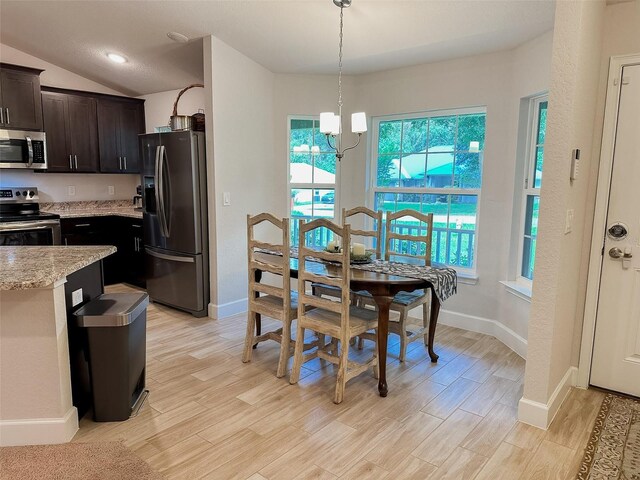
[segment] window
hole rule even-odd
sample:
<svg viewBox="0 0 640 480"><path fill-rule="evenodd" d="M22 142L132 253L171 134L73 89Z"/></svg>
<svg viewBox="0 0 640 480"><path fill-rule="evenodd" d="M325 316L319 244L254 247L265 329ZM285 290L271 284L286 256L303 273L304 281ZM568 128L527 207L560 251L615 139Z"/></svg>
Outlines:
<svg viewBox="0 0 640 480"><path fill-rule="evenodd" d="M473 270L475 266L476 237L483 154L485 141L485 129L486 111L483 107L374 118L373 139L373 208L389 211L411 209L434 214L432 253L432 262L450 265L463 270ZM421 229L421 225L408 223L401 227L405 233L415 233L415 229Z"/></svg>
<svg viewBox="0 0 640 480"><path fill-rule="evenodd" d="M529 112L530 125L526 151L525 174L522 203L523 207L520 247L519 264L520 271L519 280L526 285L530 286L534 273L539 209L539 200L542 178L548 102L547 95L531 98Z"/></svg>
<svg viewBox="0 0 640 480"><path fill-rule="evenodd" d="M335 219L338 201L336 189L338 171L338 167L335 154L328 145L325 136L319 130L319 117L315 116L289 117L289 138L288 159L289 187L288 192L290 201L289 205L291 221L291 239L292 245L298 245L298 230L299 220L303 219L307 220L319 218ZM331 232L323 229L317 229L316 233L317 237L313 242L318 246L324 246L330 240Z"/></svg>

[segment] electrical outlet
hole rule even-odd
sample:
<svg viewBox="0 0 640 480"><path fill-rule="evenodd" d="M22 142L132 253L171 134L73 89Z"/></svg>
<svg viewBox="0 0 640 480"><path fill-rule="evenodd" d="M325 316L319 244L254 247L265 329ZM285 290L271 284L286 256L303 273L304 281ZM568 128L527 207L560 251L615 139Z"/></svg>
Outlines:
<svg viewBox="0 0 640 480"><path fill-rule="evenodd" d="M75 186L71 185L69 186L68 187L68 195L71 196L75 196L76 192Z"/></svg>
<svg viewBox="0 0 640 480"><path fill-rule="evenodd" d="M566 212L565 232L563 233L567 234L571 232L572 230L573 223L574 217L574 210L569 208Z"/></svg>
<svg viewBox="0 0 640 480"><path fill-rule="evenodd" d="M114 195L115 193L115 187L113 185L109 185L108 188L108 194L110 195Z"/></svg>
<svg viewBox="0 0 640 480"><path fill-rule="evenodd" d="M230 206L231 204L231 199L230 192L223 192L223 206Z"/></svg>
<svg viewBox="0 0 640 480"><path fill-rule="evenodd" d="M74 307L79 304L82 303L83 299L83 292L82 288L81 288L72 292L72 307Z"/></svg>

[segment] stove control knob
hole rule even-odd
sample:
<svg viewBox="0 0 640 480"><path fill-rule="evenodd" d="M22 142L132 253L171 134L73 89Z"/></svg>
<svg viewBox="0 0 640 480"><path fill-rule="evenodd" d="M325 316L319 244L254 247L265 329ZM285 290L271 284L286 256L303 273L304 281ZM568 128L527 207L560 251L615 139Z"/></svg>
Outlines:
<svg viewBox="0 0 640 480"><path fill-rule="evenodd" d="M26 190L22 192L23 194L23 196L27 197L27 191Z"/></svg>
<svg viewBox="0 0 640 480"><path fill-rule="evenodd" d="M18 195L18 197L21 196L21 192L20 191L16 191L15 193L17 197Z"/></svg>
<svg viewBox="0 0 640 480"><path fill-rule="evenodd" d="M33 191L29 191L29 193L28 191L29 197L34 197L35 193Z"/></svg>

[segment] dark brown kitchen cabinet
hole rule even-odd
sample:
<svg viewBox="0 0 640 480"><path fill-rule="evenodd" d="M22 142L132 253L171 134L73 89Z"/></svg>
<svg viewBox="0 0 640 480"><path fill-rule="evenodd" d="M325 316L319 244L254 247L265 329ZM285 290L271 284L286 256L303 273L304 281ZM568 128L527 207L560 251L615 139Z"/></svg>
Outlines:
<svg viewBox="0 0 640 480"><path fill-rule="evenodd" d="M40 82L39 75L43 70L0 63L0 127L8 129L31 130L43 130L43 116L40 92Z"/></svg>
<svg viewBox="0 0 640 480"><path fill-rule="evenodd" d="M97 105L100 152L100 171L104 173L139 173L139 166L138 135L145 132L144 117L144 109L142 101L127 101L118 99L100 98Z"/></svg>
<svg viewBox="0 0 640 480"><path fill-rule="evenodd" d="M66 172L89 173L99 171L98 131L96 113L96 100L91 97L52 92L43 92L42 96L45 132L47 136L47 151L48 171L55 172Z"/></svg>

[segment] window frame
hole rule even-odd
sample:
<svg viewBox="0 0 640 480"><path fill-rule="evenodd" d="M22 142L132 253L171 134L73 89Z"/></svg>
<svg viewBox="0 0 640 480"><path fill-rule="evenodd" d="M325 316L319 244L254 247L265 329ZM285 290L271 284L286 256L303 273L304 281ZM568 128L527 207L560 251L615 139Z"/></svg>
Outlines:
<svg viewBox="0 0 640 480"><path fill-rule="evenodd" d="M319 121L319 115L287 115L287 126L286 149L287 155L286 159L287 197L287 210L288 216L292 221L301 219L310 220L316 218L326 218L335 222L339 222L341 214L340 203L340 180L341 162L336 158L335 184L325 183L293 183L290 181L291 177L291 172L290 168L291 164L291 122L294 120L308 120ZM292 216L292 210L291 193L293 189L330 190L334 190L334 217L296 216ZM332 152L323 152L326 154Z"/></svg>
<svg viewBox="0 0 640 480"><path fill-rule="evenodd" d="M529 196L536 196L540 198L540 187L535 188L536 153L540 108L540 104L548 101L549 94L546 92L541 94L530 97L527 118L527 127L526 144L525 148L526 156L524 163L524 177L522 180L522 192L520 200L520 215L518 233L518 251L516 269L516 284L521 286L531 292L534 281L522 275L523 269L524 244L527 212L527 201ZM546 141L546 124L545 126L545 143L542 144L544 148ZM542 172L544 172L544 153L543 158Z"/></svg>
<svg viewBox="0 0 640 480"><path fill-rule="evenodd" d="M373 116L371 120L371 140L369 144L367 165L369 166L367 201L369 208L375 208L375 194L381 192L404 193L411 194L415 193L423 195L431 194L450 195L473 195L477 197L475 238L473 252L474 263L472 268L468 268L454 265L444 264L466 277L476 278L478 256L477 258L480 218L481 194L482 188L457 188L453 187L445 188L413 187L377 187L377 161L379 134L379 127L381 122L437 117L456 116L475 114L487 114L486 106L466 107L429 110L411 113ZM486 117L485 119L485 148L481 152L481 166L483 172L484 153L486 149ZM366 228L371 228L368 224Z"/></svg>

